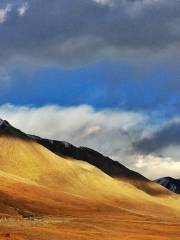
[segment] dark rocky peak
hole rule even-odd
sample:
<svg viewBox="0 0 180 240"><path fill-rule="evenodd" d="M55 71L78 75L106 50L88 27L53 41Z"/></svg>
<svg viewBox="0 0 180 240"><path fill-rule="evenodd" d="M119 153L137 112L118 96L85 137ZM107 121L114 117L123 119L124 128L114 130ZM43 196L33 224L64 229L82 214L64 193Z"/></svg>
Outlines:
<svg viewBox="0 0 180 240"><path fill-rule="evenodd" d="M22 138L28 140L28 139L30 140L26 134L22 132L18 129L12 126L8 121L1 119L0 120L0 133L1 137L3 135L11 137L15 137Z"/></svg>
<svg viewBox="0 0 180 240"><path fill-rule="evenodd" d="M3 130L8 128L11 127L11 126L8 121L1 119L0 120L0 130Z"/></svg>
<svg viewBox="0 0 180 240"><path fill-rule="evenodd" d="M165 177L155 180L156 183L158 183L171 191L175 193L180 194L180 179L176 179L171 177Z"/></svg>

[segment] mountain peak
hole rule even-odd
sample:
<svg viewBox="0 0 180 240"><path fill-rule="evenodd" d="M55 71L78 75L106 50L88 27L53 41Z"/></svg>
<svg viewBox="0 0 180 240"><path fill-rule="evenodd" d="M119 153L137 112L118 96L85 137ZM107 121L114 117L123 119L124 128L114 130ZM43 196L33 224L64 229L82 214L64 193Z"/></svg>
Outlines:
<svg viewBox="0 0 180 240"><path fill-rule="evenodd" d="M14 127L6 120L0 119L0 134L2 135L6 135L12 137L16 137L25 139L29 139L27 135L18 129Z"/></svg>
<svg viewBox="0 0 180 240"><path fill-rule="evenodd" d="M180 194L180 179L176 179L168 176L169 177L165 177L155 180L155 182L160 184L161 185L165 187L171 191L176 192L174 193Z"/></svg>
<svg viewBox="0 0 180 240"><path fill-rule="evenodd" d="M1 119L0 120L0 130L5 130L3 129L7 128L11 126L8 121Z"/></svg>

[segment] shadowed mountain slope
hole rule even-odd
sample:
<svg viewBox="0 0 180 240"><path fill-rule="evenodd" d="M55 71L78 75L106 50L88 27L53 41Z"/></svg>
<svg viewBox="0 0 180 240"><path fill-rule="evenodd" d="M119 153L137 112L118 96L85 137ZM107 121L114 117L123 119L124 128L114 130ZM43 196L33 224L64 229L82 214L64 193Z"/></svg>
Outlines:
<svg viewBox="0 0 180 240"><path fill-rule="evenodd" d="M165 178L161 178L154 181L159 184L173 192L178 193L176 194L180 194L180 179L176 179L169 177L163 177Z"/></svg>

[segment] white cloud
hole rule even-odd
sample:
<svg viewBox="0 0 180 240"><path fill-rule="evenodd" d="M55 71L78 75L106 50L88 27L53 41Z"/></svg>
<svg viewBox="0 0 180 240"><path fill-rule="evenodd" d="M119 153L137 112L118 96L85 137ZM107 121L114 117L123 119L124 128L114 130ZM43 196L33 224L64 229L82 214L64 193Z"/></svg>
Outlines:
<svg viewBox="0 0 180 240"><path fill-rule="evenodd" d="M14 10L16 10L17 11L19 16L23 17L26 13L29 7L28 3L27 2L21 3L21 6L20 4L16 4L16 2L11 2L13 3L8 3L4 8L0 8L0 24L2 24L7 20L8 16L8 14L9 14Z"/></svg>
<svg viewBox="0 0 180 240"><path fill-rule="evenodd" d="M83 143L85 139L84 137L91 135L95 135L100 133L106 134L110 132L116 132L116 134L124 134L125 136L126 131L133 129L148 119L142 114L132 112L114 111L110 109L105 110L101 111L97 111L90 106L84 105L77 107L69 107L51 106L47 106L39 108L27 107L17 107L10 105L2 105L0 108L0 116L3 118L7 118L11 123L25 131L47 137L60 139L62 138L66 138L66 140L74 141L74 139L79 140L76 144ZM43 123L41 120L43 117ZM83 135L83 139L81 139Z"/></svg>
<svg viewBox="0 0 180 240"><path fill-rule="evenodd" d="M4 23L6 21L8 14L11 10L12 8L10 4L6 4L8 5L4 8L0 8L0 24Z"/></svg>
<svg viewBox="0 0 180 240"><path fill-rule="evenodd" d="M92 0L98 4L105 6L106 5L113 6L114 5L114 1L112 0Z"/></svg>
<svg viewBox="0 0 180 240"><path fill-rule="evenodd" d="M20 6L19 6L17 10L18 10L19 16L23 17L26 13L29 7L28 3L26 2L24 3Z"/></svg>
<svg viewBox="0 0 180 240"><path fill-rule="evenodd" d="M136 159L134 164L134 168L141 173L151 179L155 179L166 176L172 176L176 178L180 178L180 161L176 161L173 159L169 157L163 157L151 155L146 155L148 156L142 155L138 155L140 156L135 156Z"/></svg>
<svg viewBox="0 0 180 240"><path fill-rule="evenodd" d="M30 106L22 106L18 107L10 105L2 105L0 108L0 118L7 119L11 124L27 133L35 134L42 137L61 140L69 142L77 146L87 146L103 153L104 154L109 156L130 168L141 173L146 176L153 179L163 176L179 177L180 167L180 162L172 155L168 156L168 153L163 153L165 157L161 157L150 155L138 155L132 146L134 142L139 140L145 131L149 132L148 127L149 118L142 113L128 112L109 109L98 111L90 106L84 105L75 107L46 106L38 108L34 108Z"/></svg>
<svg viewBox="0 0 180 240"><path fill-rule="evenodd" d="M147 120L147 117L139 113L108 110L101 111L97 111L91 107L86 105L77 107L68 107L66 108L58 106L47 106L39 108L27 107L17 107L9 105L4 105L0 107L0 117L9 121L16 127L28 133L35 134L44 137L53 139L64 140L74 144L78 146L81 145L90 147L103 153L110 156L115 156L121 161L125 163L127 159L125 156L132 148L132 142L139 134L141 126L143 126Z"/></svg>

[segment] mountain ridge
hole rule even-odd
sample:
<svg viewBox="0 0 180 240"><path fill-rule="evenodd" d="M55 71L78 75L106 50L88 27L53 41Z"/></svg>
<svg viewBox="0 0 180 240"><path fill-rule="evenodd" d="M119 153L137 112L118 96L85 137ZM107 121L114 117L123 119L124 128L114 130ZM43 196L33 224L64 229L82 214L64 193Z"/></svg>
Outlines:
<svg viewBox="0 0 180 240"><path fill-rule="evenodd" d="M129 174L130 173L132 173L136 175L131 175L131 177L138 178L142 178L145 180L149 180L137 172L130 170L129 169L117 161L115 161L108 157L90 148L81 146L77 147L68 142L48 139L39 137L35 135L27 134L16 128L11 125L8 121L0 119L0 134L3 134L13 136L17 136L22 137L28 140L33 140L47 148L57 155L65 157L73 158L79 160L85 161L99 168L104 168L100 170L102 170L113 177L116 178L122 177L122 173L123 174L122 170L127 170ZM110 166L111 164L114 168L112 172L108 172ZM105 165L101 165L103 162ZM126 177L125 174L123 177Z"/></svg>
<svg viewBox="0 0 180 240"><path fill-rule="evenodd" d="M155 182L166 188L171 191L175 193L180 194L180 179L176 179L171 177L162 177L164 178L160 178L153 181Z"/></svg>
<svg viewBox="0 0 180 240"><path fill-rule="evenodd" d="M151 195L159 195L170 194L170 192L161 189L156 186L157 184L151 181L139 173L129 169L120 163L111 159L92 149L85 147L76 147L69 143L62 141L52 140L43 138L33 135L27 134L14 127L8 122L5 120L0 120L0 134L9 135L7 136L23 138L28 141L32 141L36 142L49 150L57 155L68 159L79 160L86 162L98 168L109 176L118 180L122 180L131 184L137 188L146 192Z"/></svg>

